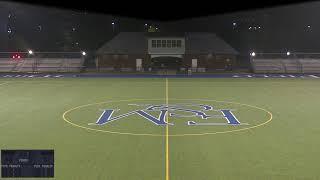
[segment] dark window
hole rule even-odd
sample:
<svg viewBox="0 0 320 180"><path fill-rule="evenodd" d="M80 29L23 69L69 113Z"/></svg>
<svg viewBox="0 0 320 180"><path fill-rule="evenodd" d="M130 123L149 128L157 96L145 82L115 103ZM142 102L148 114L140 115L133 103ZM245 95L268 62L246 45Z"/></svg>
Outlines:
<svg viewBox="0 0 320 180"><path fill-rule="evenodd" d="M181 40L177 40L177 47L179 47L180 49L181 45Z"/></svg>
<svg viewBox="0 0 320 180"><path fill-rule="evenodd" d="M161 40L157 40L157 46L158 48L161 47Z"/></svg>
<svg viewBox="0 0 320 180"><path fill-rule="evenodd" d="M172 40L172 47L175 48L176 46L176 40Z"/></svg>
<svg viewBox="0 0 320 180"><path fill-rule="evenodd" d="M156 40L152 40L152 48L156 48Z"/></svg>
<svg viewBox="0 0 320 180"><path fill-rule="evenodd" d="M171 40L167 40L167 47L170 48L171 48Z"/></svg>
<svg viewBox="0 0 320 180"><path fill-rule="evenodd" d="M162 47L165 48L166 46L166 40L162 40Z"/></svg>

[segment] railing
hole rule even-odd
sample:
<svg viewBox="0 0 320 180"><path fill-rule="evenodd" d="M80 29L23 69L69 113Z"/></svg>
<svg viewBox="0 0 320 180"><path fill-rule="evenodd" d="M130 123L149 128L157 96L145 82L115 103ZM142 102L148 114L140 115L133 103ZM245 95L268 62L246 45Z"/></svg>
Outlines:
<svg viewBox="0 0 320 180"><path fill-rule="evenodd" d="M82 53L78 52L19 52L0 52L0 72L79 72L83 67L85 57Z"/></svg>
<svg viewBox="0 0 320 180"><path fill-rule="evenodd" d="M257 73L320 73L320 53L256 53L254 54L256 55L251 57L251 64L254 72Z"/></svg>

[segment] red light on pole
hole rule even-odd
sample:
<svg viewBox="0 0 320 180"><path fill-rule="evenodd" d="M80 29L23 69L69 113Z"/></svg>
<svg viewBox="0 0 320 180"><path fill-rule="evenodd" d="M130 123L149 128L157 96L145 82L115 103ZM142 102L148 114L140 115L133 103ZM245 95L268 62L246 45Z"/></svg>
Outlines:
<svg viewBox="0 0 320 180"><path fill-rule="evenodd" d="M14 53L16 54L13 54L10 56L12 59L16 61L17 60L19 60L23 58L24 57L20 54L18 53Z"/></svg>

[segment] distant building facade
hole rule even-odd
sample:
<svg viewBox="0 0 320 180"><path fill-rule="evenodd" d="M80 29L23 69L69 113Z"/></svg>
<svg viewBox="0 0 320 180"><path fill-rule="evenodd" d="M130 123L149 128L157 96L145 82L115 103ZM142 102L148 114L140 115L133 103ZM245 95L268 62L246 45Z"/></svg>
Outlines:
<svg viewBox="0 0 320 180"><path fill-rule="evenodd" d="M168 69L180 71L186 71L190 69L194 72L204 72L220 70L231 70L236 64L237 51L224 41L212 33L195 32L187 33L170 34L162 33L127 32L122 32L97 50L95 62L98 69L105 71L143 71L164 69Z"/></svg>

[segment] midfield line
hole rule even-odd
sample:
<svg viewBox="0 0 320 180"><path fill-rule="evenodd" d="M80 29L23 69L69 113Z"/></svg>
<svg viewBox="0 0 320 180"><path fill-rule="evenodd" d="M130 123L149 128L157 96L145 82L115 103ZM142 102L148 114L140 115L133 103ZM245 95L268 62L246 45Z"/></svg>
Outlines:
<svg viewBox="0 0 320 180"><path fill-rule="evenodd" d="M166 133L165 137L166 141L166 164L165 162L166 166L166 178L164 179L168 180L170 179L169 166L169 107L166 115L166 123L167 121L166 128ZM168 86L168 78L166 78L166 103L167 107L169 106L169 102L167 101L169 101Z"/></svg>

